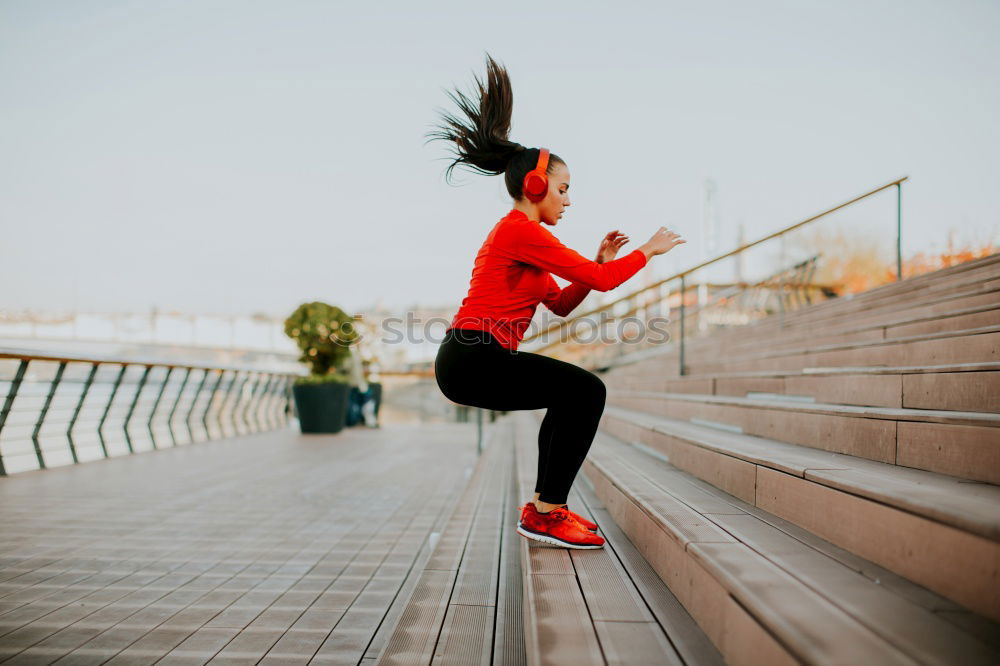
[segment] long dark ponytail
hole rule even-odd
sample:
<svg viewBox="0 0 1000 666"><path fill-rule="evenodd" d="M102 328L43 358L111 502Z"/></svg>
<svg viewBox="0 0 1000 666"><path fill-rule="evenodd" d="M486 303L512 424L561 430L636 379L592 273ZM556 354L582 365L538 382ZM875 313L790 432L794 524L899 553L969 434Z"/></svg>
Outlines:
<svg viewBox="0 0 1000 666"><path fill-rule="evenodd" d="M450 99L459 107L464 119L442 110L441 115L442 122L427 134L428 140L444 140L452 145L455 156L445 171L446 180L450 183L453 170L460 164L477 173L489 175L505 174L505 183L509 194L516 199L521 199L524 175L536 166L539 153L537 148L527 148L509 139L513 102L512 86L506 69L487 54L486 59L487 70L485 82L474 75L477 100L470 98L460 91L446 91ZM557 156L550 153L549 172L558 164L565 163Z"/></svg>

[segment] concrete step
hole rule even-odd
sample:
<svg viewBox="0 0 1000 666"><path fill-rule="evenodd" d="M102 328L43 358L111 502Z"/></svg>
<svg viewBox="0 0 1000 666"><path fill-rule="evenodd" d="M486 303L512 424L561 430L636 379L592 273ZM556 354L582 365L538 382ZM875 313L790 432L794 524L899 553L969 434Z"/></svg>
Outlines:
<svg viewBox="0 0 1000 666"><path fill-rule="evenodd" d="M769 351L758 355L729 358L719 351L697 355L687 361L688 374L702 374L765 370L800 370L807 367L884 366L907 366L994 362L1000 361L1000 327L987 327L927 334L887 340L819 346L803 346L776 351ZM669 361L664 368L669 372L671 365Z"/></svg>
<svg viewBox="0 0 1000 666"><path fill-rule="evenodd" d="M572 550L550 546L520 536L521 563L524 585L524 614L527 663L578 666L584 664L702 664L723 666L723 658L663 582L643 575L642 563L629 556L631 545L611 524L605 534L608 543L600 550ZM504 419L512 423L517 473L516 504L533 496L537 467L537 440L540 420L524 412L515 412ZM575 489L568 500L575 511L601 520ZM509 517L513 525L519 516L513 512Z"/></svg>
<svg viewBox="0 0 1000 666"><path fill-rule="evenodd" d="M717 355L717 351L723 348L734 355L801 346L806 342L811 345L825 345L873 342L968 329L965 325L996 321L1000 304L1000 287L986 292L978 289L959 298L920 306L903 304L900 309L879 311L865 318L838 316L826 322L816 322L803 326L782 323L782 316L775 315L755 324L714 330L698 336L690 323L685 344L687 360L695 358L700 354ZM648 362L655 360L671 373L676 373L679 366L679 348L674 330L674 340L660 345L627 348L622 355L610 358L606 365L623 374L642 373ZM975 324L973 328L984 328Z"/></svg>
<svg viewBox="0 0 1000 666"><path fill-rule="evenodd" d="M987 284L1000 279L1000 252L989 257L972 261L956 266L874 288L862 293L822 302L803 310L796 311L794 317L806 320L813 318L823 318L837 311L856 311L881 307L887 303L898 302L928 297L936 293L944 293L957 288L961 289L976 283ZM1000 287L999 283L992 288Z"/></svg>
<svg viewBox="0 0 1000 666"><path fill-rule="evenodd" d="M866 301L858 297L824 302L810 306L803 307L784 313L782 325L787 326L809 327L846 318L857 319L863 321L871 317L878 317L887 312L898 312L903 313L908 310L959 301L996 292L1000 287L1000 275L994 275L985 279L973 276L964 281L947 284L933 284L904 293L894 294L875 301Z"/></svg>
<svg viewBox="0 0 1000 666"><path fill-rule="evenodd" d="M729 664L913 664L996 663L998 650L985 642L994 623L979 619L988 628L978 635L955 625L937 609L963 614L961 607L814 537L785 521L711 487L679 469L622 442L602 435L585 463L585 473L611 515L720 650Z"/></svg>
<svg viewBox="0 0 1000 666"><path fill-rule="evenodd" d="M689 335L685 342L687 354L694 355L703 351L717 349L722 342L731 354L739 355L756 350L763 351L804 345L824 345L912 337L916 335L937 333L994 326L1000 306L1000 290L988 294L989 302L977 304L971 307L949 308L942 312L931 313L893 312L880 313L878 320L861 321L851 317L842 317L834 321L803 327L775 327L758 331L751 327L736 328L723 331L713 331L703 336ZM729 336L730 332L743 335Z"/></svg>
<svg viewBox="0 0 1000 666"><path fill-rule="evenodd" d="M817 330L817 325L775 328L765 331L744 330L742 334L724 342L727 351L733 355L750 351L762 351L790 346L800 346L805 342L811 345L827 345L911 337L916 335L938 333L991 326L1000 326L1000 291L990 292L989 302L940 312L927 312L927 307L901 312L879 313L863 320L852 317L839 318ZM695 354L704 349L717 348L721 339L715 339L714 333L700 338L692 338L688 352Z"/></svg>
<svg viewBox="0 0 1000 666"><path fill-rule="evenodd" d="M713 425L717 428L770 438L812 448L955 476L970 480L1000 483L1000 415L987 413L841 405L784 399L774 396L767 399L700 394L629 391L615 391L608 394L608 404L680 420Z"/></svg>
<svg viewBox="0 0 1000 666"><path fill-rule="evenodd" d="M859 302L855 299L834 300L799 308L774 317L765 318L751 325L763 329L772 327L793 328L814 328L817 324L836 323L844 319L863 323L876 322L885 317L894 315L901 317L940 313L949 310L996 302L996 293L1000 286L997 279L983 280L972 278L967 282L957 283L943 287L928 287L905 294L900 294L874 302Z"/></svg>
<svg viewBox="0 0 1000 666"><path fill-rule="evenodd" d="M989 275L968 274L961 282L932 283L901 293L889 294L877 300L867 300L867 293L839 299L834 299L763 318L749 324L722 331L713 331L712 335L739 341L743 339L740 330L752 337L756 334L778 330L815 330L818 325L840 326L846 321L861 325L878 323L893 316L903 319L938 314L952 310L982 306L995 306L1000 298L1000 264L996 264ZM688 311L688 334L696 325L697 309L693 308ZM679 319L676 311L672 319Z"/></svg>
<svg viewBox="0 0 1000 666"><path fill-rule="evenodd" d="M916 335L1000 325L1000 291L991 293L997 298L995 304L988 304L965 308L961 308L941 315L936 314L914 318L907 322L898 319L894 322L885 322L883 326L886 339L909 337Z"/></svg>
<svg viewBox="0 0 1000 666"><path fill-rule="evenodd" d="M993 485L969 483L956 478L796 446L771 439L742 435L608 406L602 420L601 431L642 446L686 472L742 500L778 516L982 614L1000 620L1000 588L990 583L1000 575L1000 489Z"/></svg>
<svg viewBox="0 0 1000 666"><path fill-rule="evenodd" d="M764 318L744 326L713 332L713 336L720 336L738 341L743 339L740 331L753 336L756 332L803 329L814 330L819 323L840 326L845 321L864 325L897 319L904 321L966 308L996 306L1000 298L1000 274L994 279L983 280L972 276L966 282L944 286L931 285L907 294L900 294L874 302L864 302L861 295L854 298L835 299Z"/></svg>
<svg viewBox="0 0 1000 666"><path fill-rule="evenodd" d="M627 375L613 371L601 376L609 389L743 396L753 393L766 393L794 396L808 396L818 403L1000 413L1000 363L972 363L935 366L828 368L806 368L800 371L763 371L707 375L665 376L654 368L644 373Z"/></svg>

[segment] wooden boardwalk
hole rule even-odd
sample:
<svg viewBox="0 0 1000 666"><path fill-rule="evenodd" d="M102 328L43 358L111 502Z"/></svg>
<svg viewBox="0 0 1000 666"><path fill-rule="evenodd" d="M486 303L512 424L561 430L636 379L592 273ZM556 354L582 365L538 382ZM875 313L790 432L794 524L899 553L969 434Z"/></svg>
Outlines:
<svg viewBox="0 0 1000 666"><path fill-rule="evenodd" d="M16 475L0 481L0 659L4 664L349 664L372 663L383 646L419 572L476 463L474 426L467 424L428 424L347 430L332 436L303 436L291 429Z"/></svg>

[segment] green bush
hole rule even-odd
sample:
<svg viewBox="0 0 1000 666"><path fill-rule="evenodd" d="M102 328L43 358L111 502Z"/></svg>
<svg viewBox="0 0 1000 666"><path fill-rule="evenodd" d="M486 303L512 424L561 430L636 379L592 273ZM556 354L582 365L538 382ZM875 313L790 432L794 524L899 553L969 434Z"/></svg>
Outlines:
<svg viewBox="0 0 1000 666"><path fill-rule="evenodd" d="M358 341L359 335L353 324L354 320L339 308L322 302L303 303L286 319L284 329L286 334L295 341L302 353L298 360L310 366L310 375L296 379L295 384L333 382L351 383L343 368L350 355L350 345Z"/></svg>

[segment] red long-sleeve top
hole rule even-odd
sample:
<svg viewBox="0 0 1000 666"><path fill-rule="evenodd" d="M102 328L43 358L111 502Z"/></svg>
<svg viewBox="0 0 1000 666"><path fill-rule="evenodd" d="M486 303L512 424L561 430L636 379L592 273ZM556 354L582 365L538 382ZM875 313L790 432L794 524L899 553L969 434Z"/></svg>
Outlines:
<svg viewBox="0 0 1000 666"><path fill-rule="evenodd" d="M623 283L644 267L647 261L645 254L637 249L625 256L603 264L588 259L564 245L538 221L530 219L521 211L513 209L493 227L476 256L468 293L451 322L451 328L489 331L506 349L516 350L540 302L558 316L566 316L583 301L591 289L607 291ZM571 281L567 288L560 288L550 273Z"/></svg>

